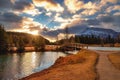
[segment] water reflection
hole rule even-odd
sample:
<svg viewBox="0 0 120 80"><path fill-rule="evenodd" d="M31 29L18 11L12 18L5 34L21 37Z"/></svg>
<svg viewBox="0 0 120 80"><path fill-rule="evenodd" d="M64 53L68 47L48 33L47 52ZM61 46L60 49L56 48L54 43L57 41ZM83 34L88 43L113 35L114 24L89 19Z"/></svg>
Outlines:
<svg viewBox="0 0 120 80"><path fill-rule="evenodd" d="M65 56L67 55L61 52L27 52L25 53L18 54L16 53L12 54L0 55L0 80L9 80L18 79L22 77L24 77L38 71L40 71L44 69L49 67L54 64L55 60L60 56Z"/></svg>
<svg viewBox="0 0 120 80"><path fill-rule="evenodd" d="M62 54L61 52L44 52L46 53L42 54L42 56L40 60L40 66L38 67L34 70L35 72L40 71L49 67L54 64L54 63L59 56L66 56L66 54Z"/></svg>

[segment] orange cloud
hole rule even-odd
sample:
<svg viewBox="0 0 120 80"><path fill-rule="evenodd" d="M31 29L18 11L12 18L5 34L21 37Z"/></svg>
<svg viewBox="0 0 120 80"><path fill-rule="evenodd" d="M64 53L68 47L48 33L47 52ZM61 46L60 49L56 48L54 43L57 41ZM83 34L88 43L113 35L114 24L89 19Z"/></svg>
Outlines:
<svg viewBox="0 0 120 80"><path fill-rule="evenodd" d="M60 13L57 13L55 16L54 22L55 21L65 23L67 23L71 21L71 19L69 18L64 18L60 16Z"/></svg>
<svg viewBox="0 0 120 80"><path fill-rule="evenodd" d="M64 3L67 7L67 8L71 13L75 13L77 11L81 9L84 4L83 1L75 0L65 0Z"/></svg>
<svg viewBox="0 0 120 80"><path fill-rule="evenodd" d="M86 9L80 14L85 15L94 15L97 11L101 9L99 6L98 8L96 3L92 3L90 0L88 3L84 4L83 9Z"/></svg>
<svg viewBox="0 0 120 80"><path fill-rule="evenodd" d="M86 9L99 9L96 4L91 2L90 0L89 2L85 4L83 8Z"/></svg>
<svg viewBox="0 0 120 80"><path fill-rule="evenodd" d="M95 3L92 3L90 0L89 2L85 4L83 1L75 0L65 0L64 2L67 7L68 10L72 13L74 13L80 10L81 9L85 9L82 13L82 14L87 15L91 15L95 14L99 9L100 11L100 7L96 7L99 6Z"/></svg>
<svg viewBox="0 0 120 80"><path fill-rule="evenodd" d="M18 1L16 2L15 3L14 7L15 11L14 12L18 14L24 13L29 14L33 16L40 14L42 12L39 12L39 10L35 8L35 5L26 1L20 1L22 2Z"/></svg>
<svg viewBox="0 0 120 80"><path fill-rule="evenodd" d="M101 0L99 6L100 7L105 6L107 2L115 4L116 3L120 1L118 0Z"/></svg>
<svg viewBox="0 0 120 80"><path fill-rule="evenodd" d="M19 32L23 32L33 34L37 34L42 31L43 27L44 28L42 24L33 20L32 18L23 17L23 20L22 18L21 23L12 23L11 26L17 26L17 28L11 29L8 31L14 31L17 32L15 31Z"/></svg>
<svg viewBox="0 0 120 80"><path fill-rule="evenodd" d="M108 7L106 11L109 13L114 10L120 10L120 5L116 5Z"/></svg>
<svg viewBox="0 0 120 80"><path fill-rule="evenodd" d="M39 29L42 29L43 28L43 25L40 23L33 20L32 18L23 18L23 20L22 20L22 25L24 29L30 29L31 27L39 27ZM36 28L37 30L38 28ZM32 29L33 29L33 28ZM34 28L35 29L35 28Z"/></svg>
<svg viewBox="0 0 120 80"><path fill-rule="evenodd" d="M36 7L32 4L30 4L30 5L24 8L23 12L28 14L32 14L30 15L34 16L42 13L40 12L39 11L39 10L35 8Z"/></svg>
<svg viewBox="0 0 120 80"><path fill-rule="evenodd" d="M94 9L87 9L82 12L80 13L83 15L87 15L88 16L93 15L98 11Z"/></svg>
<svg viewBox="0 0 120 80"><path fill-rule="evenodd" d="M64 11L64 9L61 5L57 3L52 0L33 0L33 2L35 5L35 6L39 7L43 7L48 11L53 11L60 12Z"/></svg>

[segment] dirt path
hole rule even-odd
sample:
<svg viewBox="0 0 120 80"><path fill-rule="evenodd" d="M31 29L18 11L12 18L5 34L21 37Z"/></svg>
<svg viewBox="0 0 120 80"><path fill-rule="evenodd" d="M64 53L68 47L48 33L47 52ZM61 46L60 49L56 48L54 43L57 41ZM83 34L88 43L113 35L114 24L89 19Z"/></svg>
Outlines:
<svg viewBox="0 0 120 80"><path fill-rule="evenodd" d="M97 67L97 72L99 76L98 80L120 80L120 70L116 69L109 60L107 56L107 54L113 53L114 52L102 51L95 51L99 54L99 58L98 63L96 69Z"/></svg>

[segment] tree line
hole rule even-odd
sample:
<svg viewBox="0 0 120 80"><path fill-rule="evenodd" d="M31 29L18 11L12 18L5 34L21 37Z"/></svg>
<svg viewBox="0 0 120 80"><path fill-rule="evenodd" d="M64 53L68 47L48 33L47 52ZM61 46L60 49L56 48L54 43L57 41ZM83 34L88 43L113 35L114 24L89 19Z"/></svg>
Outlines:
<svg viewBox="0 0 120 80"><path fill-rule="evenodd" d="M18 52L23 52L24 51L26 46L31 47L31 46L35 47L36 52L37 51L42 50L44 50L44 46L45 44L49 44L49 41L41 36L40 35L36 36L31 34L26 33L12 32L6 32L3 25L0 24L0 53L5 53L11 51L12 53L12 50L10 50L10 47L16 47Z"/></svg>
<svg viewBox="0 0 120 80"><path fill-rule="evenodd" d="M88 44L111 44L120 43L120 35L116 37L113 37L109 35L107 37L103 37L92 35L83 35L79 36L75 36L75 42L79 43Z"/></svg>

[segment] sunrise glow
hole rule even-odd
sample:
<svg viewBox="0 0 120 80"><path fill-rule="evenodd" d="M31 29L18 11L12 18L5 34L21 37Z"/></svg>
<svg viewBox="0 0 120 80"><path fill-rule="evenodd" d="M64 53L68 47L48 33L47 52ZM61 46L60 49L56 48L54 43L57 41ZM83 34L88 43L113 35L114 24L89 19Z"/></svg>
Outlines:
<svg viewBox="0 0 120 80"><path fill-rule="evenodd" d="M27 32L33 35L39 35L38 31L37 30L35 31Z"/></svg>
<svg viewBox="0 0 120 80"><path fill-rule="evenodd" d="M56 41L56 36L59 36L60 34L64 34L64 30L66 26L70 29L69 33L72 34L76 35L77 34L81 34L88 28L94 28L111 29L117 32L120 32L120 0L0 0L0 23L4 25L6 30L9 31L22 32L29 33L35 35L41 35L48 39L52 41Z"/></svg>

